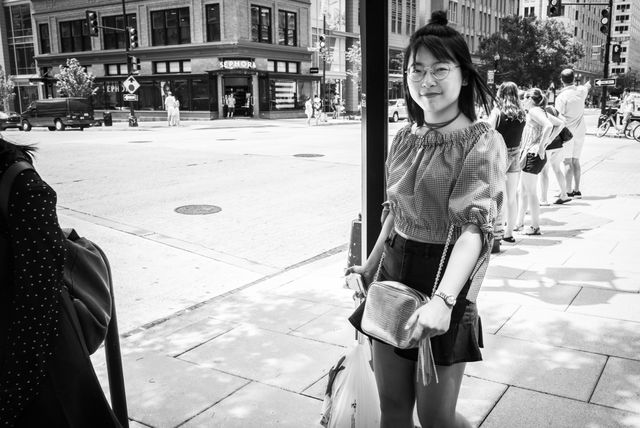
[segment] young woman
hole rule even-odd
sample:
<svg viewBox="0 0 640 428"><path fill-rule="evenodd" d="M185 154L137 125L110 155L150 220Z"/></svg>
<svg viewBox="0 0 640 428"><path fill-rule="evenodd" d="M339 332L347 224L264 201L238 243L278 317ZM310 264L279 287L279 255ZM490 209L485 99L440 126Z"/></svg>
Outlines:
<svg viewBox="0 0 640 428"><path fill-rule="evenodd" d="M506 165L506 148L501 136L486 123L476 121L475 100L480 101L488 113L491 99L490 91L472 64L469 49L460 33L448 26L445 12L439 11L433 14L429 23L412 35L404 57L404 83L410 123L396 134L387 161L387 192L389 211L373 250L363 266L351 267L348 271L362 274L366 284L370 283L376 272L384 250L383 262L379 270L379 279L397 280L431 296L439 264L452 226L451 243L447 250L443 273L434 297L412 315L406 327L412 330L412 343L417 344L424 339L431 339L439 382L425 385L416 380L417 349L398 349L377 340L373 340L373 360L381 406L381 427L396 428L413 427L413 410L415 404L422 427L470 427L469 422L455 410L466 362L481 360L482 333L475 300L485 273L491 248L494 219L502 204ZM349 319L360 329L357 312Z"/></svg>
<svg viewBox="0 0 640 428"><path fill-rule="evenodd" d="M540 206L549 206L547 198L549 185L549 170L552 169L560 190L558 197L553 203L559 205L572 201L568 195L566 189L566 182L563 170L563 153L562 148L564 143L563 138L563 131L560 132L546 148L546 153L548 160L540 174ZM559 114L553 106L547 105L544 110L549 114L557 118ZM571 133L568 130L564 132Z"/></svg>
<svg viewBox="0 0 640 428"><path fill-rule="evenodd" d="M522 148L521 159L522 172L520 190L519 207L516 230L523 229L525 211L528 206L531 214L531 225L523 232L527 235L541 235L540 226L540 212L537 185L538 174L542 171L547 160L545 151L550 142L558 135L564 125L563 121L547 113L544 109L546 105L546 99L540 88L531 88L525 96L525 108L528 110L526 124L522 137Z"/></svg>
<svg viewBox="0 0 640 428"><path fill-rule="evenodd" d="M62 234L57 220L55 191L43 181L35 170L29 169L17 174L8 189L8 200L0 202L7 205L0 207L0 426L5 427L27 428L36 427L70 427L85 426L111 428L120 426L110 408L96 377L88 355L72 330L72 326L62 307L61 295L65 254ZM32 162L33 147L15 145L0 138L0 184L11 166L18 161Z"/></svg>
<svg viewBox="0 0 640 428"><path fill-rule="evenodd" d="M511 243L515 242L513 235L517 214L517 187L521 172L520 159L520 146L522 134L526 123L526 112L520 103L517 84L510 82L503 82L498 89L497 96L497 105L492 111L488 120L489 124L501 134L505 142L508 156L507 165L505 201L504 205L507 219L505 231L502 240Z"/></svg>

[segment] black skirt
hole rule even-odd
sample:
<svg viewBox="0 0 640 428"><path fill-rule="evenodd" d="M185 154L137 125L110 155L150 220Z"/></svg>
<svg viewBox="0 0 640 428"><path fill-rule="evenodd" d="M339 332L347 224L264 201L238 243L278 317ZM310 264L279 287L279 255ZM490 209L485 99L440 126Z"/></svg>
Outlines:
<svg viewBox="0 0 640 428"><path fill-rule="evenodd" d="M419 242L405 239L394 231L390 234L385 243L383 264L380 271L378 280L392 280L401 282L430 296L431 294L444 245ZM462 362L482 361L481 349L483 345L481 321L475 303L465 299L472 281L468 281L460 292L452 312L451 322L448 331L444 334L430 338L436 365L447 366ZM354 311L349 320L356 329L366 335L362 330L361 325L365 302ZM404 358L417 361L418 353L418 348L408 349L393 348L395 353ZM445 259L447 264L450 256L451 247Z"/></svg>

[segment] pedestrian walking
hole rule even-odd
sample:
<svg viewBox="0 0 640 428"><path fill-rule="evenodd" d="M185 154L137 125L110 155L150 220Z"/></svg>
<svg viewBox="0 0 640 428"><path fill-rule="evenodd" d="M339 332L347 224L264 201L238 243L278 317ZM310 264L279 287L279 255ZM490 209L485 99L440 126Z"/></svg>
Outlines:
<svg viewBox="0 0 640 428"><path fill-rule="evenodd" d="M312 99L310 98L306 100L305 105L305 113L307 117L307 118L306 122L308 126L311 126L311 120L313 116L314 111Z"/></svg>
<svg viewBox="0 0 640 428"><path fill-rule="evenodd" d="M630 88L625 88L621 99L621 103L618 111L622 116L623 129L616 134L624 136L626 132L630 119L636 109L636 103L634 98L630 94Z"/></svg>
<svg viewBox="0 0 640 428"><path fill-rule="evenodd" d="M475 301L488 263L494 220L501 206L505 179L506 151L502 137L485 122L477 121L473 98L480 100L488 113L491 105L492 93L475 67L463 36L447 24L446 12L436 10L428 23L413 34L404 54L403 77L410 123L397 132L387 159L387 195L389 210L374 248L364 264L347 269L347 273L361 273L365 283L369 285L377 271L379 280L394 280L434 297L412 314L406 328L411 330L411 341L415 346L423 340L431 340L439 383L425 385L416 379L418 349L397 349L374 338L373 343L374 370L381 404L381 427L413 427L413 410L415 406L422 426L470 427L469 422L455 410L466 362L481 361L482 333ZM451 244L444 255L441 280L434 294L436 275L449 236ZM357 310L349 320L360 330L361 311Z"/></svg>
<svg viewBox="0 0 640 428"><path fill-rule="evenodd" d="M497 104L492 111L488 120L489 124L502 135L507 149L507 168L505 188L505 200L503 204L503 211L506 224L502 240L514 244L513 230L516 223L517 213L517 188L521 173L520 158L521 149L520 148L522 135L526 122L526 113L519 98L517 85L513 82L508 81L501 84L497 92Z"/></svg>
<svg viewBox="0 0 640 428"><path fill-rule="evenodd" d="M168 91L164 102L165 108L167 112L167 118L168 126L173 126L173 119L175 107L175 104L176 100L171 91Z"/></svg>
<svg viewBox="0 0 640 428"><path fill-rule="evenodd" d="M228 112L228 118L233 118L235 110L236 103L236 99L234 93L230 93L227 100Z"/></svg>
<svg viewBox="0 0 640 428"><path fill-rule="evenodd" d="M172 114L171 122L172 126L179 126L180 124L180 102L177 98L174 103L174 106Z"/></svg>
<svg viewBox="0 0 640 428"><path fill-rule="evenodd" d="M538 176L547 161L546 154L546 148L564 126L564 122L553 116L547 114L544 108L546 104L546 98L540 88L533 88L526 93L524 106L527 110L526 124L522 136L522 150L520 159L522 170L520 182L517 224L514 230L523 230L525 212L528 206L531 217L531 225L523 232L527 235L541 235L540 224L540 211L537 187Z"/></svg>
<svg viewBox="0 0 640 428"><path fill-rule="evenodd" d="M315 95L313 100L313 104L314 114L316 121L316 127L319 123L319 122L322 118L322 102L320 98L316 95Z"/></svg>
<svg viewBox="0 0 640 428"><path fill-rule="evenodd" d="M585 101L588 95L591 85L589 81L584 85L576 85L574 81L574 71L571 69L566 69L561 72L561 80L563 84L563 88L557 96L555 106L559 113L561 118L566 122L566 126L573 135L573 139L563 144L565 171L565 178L568 197L583 198L580 189L581 171L580 158L584 143L586 131L586 126L584 120Z"/></svg>
<svg viewBox="0 0 640 428"><path fill-rule="evenodd" d="M56 193L32 168L13 175L11 166L20 160L31 163L35 148L31 146L18 146L0 138L0 180L3 180L0 214L0 424L4 427L29 428L38 427L120 427L103 393L84 345L72 331L69 335L72 324L62 307L63 271L65 256L62 231L59 226L56 211Z"/></svg>

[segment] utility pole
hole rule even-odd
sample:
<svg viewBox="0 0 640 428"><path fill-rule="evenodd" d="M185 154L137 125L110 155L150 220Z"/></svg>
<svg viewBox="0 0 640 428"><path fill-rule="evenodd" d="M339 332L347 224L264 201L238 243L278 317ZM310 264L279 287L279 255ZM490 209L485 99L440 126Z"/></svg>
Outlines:
<svg viewBox="0 0 640 428"><path fill-rule="evenodd" d="M611 22L613 7L613 0L609 0L608 7L608 12L609 22L607 35L605 45L605 53L603 74L603 78L607 79L609 75L609 63L611 39L612 25L612 20ZM602 86L601 114L606 114L607 106L606 107L607 97L607 86Z"/></svg>
<svg viewBox="0 0 640 428"><path fill-rule="evenodd" d="M125 1L126 0L122 0L123 20L124 31L125 45L126 58L127 70L127 76L132 76L132 66L129 53L130 48L129 47L130 42L129 37L129 32L127 29L127 19ZM134 106L133 101L129 101L130 115L128 119L129 127L137 127L138 125L137 117L135 115Z"/></svg>
<svg viewBox="0 0 640 428"><path fill-rule="evenodd" d="M323 66L322 73L321 89L322 109L323 114L325 110L325 89L326 67L326 56L327 48L325 48L322 53ZM323 13L323 33L322 33L325 38L325 44L326 42L326 13ZM323 117L325 116L320 116Z"/></svg>

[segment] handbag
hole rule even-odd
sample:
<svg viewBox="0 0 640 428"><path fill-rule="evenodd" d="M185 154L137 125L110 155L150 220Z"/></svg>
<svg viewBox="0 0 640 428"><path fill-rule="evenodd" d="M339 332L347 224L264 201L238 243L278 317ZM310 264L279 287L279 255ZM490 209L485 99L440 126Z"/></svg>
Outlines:
<svg viewBox="0 0 640 428"><path fill-rule="evenodd" d="M68 293L63 293L63 299L68 300L79 323L80 333L89 353L93 354L99 347L105 339L112 313L112 302L109 284L110 276L108 261L105 255L99 247L88 239L80 236L72 229L61 229L65 251L65 256L63 278L64 285ZM3 219L7 217L10 190L16 176L22 171L32 169L32 165L25 161L18 161L9 167L5 172L0 183L0 213Z"/></svg>
<svg viewBox="0 0 640 428"><path fill-rule="evenodd" d="M407 322L414 312L431 299L423 293L397 281L378 281L379 274L384 258L383 252L374 279L368 289L361 326L363 331L368 335L397 348L406 349L410 347L411 330L405 329ZM437 384L438 379L432 352L430 338L419 341L417 378L425 385L429 384L433 375ZM452 236L453 226L450 226L446 241L437 272L431 297L432 299L438 286L446 255Z"/></svg>

